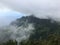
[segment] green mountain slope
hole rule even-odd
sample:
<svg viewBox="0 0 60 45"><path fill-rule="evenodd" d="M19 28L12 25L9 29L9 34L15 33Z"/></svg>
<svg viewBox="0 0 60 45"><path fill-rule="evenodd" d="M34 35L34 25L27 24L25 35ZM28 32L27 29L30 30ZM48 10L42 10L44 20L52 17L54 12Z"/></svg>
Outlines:
<svg viewBox="0 0 60 45"><path fill-rule="evenodd" d="M27 26L27 24L29 24L30 23L33 24L35 29L33 30L33 33L30 36L28 41L23 41L20 43L20 45L60 45L60 25L56 21L50 19L41 19L34 16L32 14L31 16L26 16L26 17L23 17L16 20L17 20L12 22L11 25L15 25L19 27L23 25L23 26ZM11 42L8 41L8 42L6 43L6 45L8 44L9 45L9 43L11 43ZM17 43L12 41L12 43ZM15 44L12 44L15 45ZM17 44L16 45L17 45Z"/></svg>
<svg viewBox="0 0 60 45"><path fill-rule="evenodd" d="M17 25L18 27L22 25L24 26L28 24L29 23L30 23L34 24L35 30L34 29L34 34L31 34L30 39L39 39L40 37L43 38L48 38L46 37L50 34L58 33L59 35L60 30L59 29L60 25L55 21L53 19L53 23L51 19L41 19L36 17L32 15L30 16L23 17L21 18L16 20L16 22L12 22L11 24L13 25Z"/></svg>

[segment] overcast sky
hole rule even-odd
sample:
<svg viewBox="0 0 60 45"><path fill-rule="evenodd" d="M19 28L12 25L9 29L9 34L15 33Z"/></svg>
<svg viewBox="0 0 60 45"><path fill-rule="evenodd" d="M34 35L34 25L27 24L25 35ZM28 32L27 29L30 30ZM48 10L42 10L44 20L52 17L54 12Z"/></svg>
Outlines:
<svg viewBox="0 0 60 45"><path fill-rule="evenodd" d="M0 26L3 26L11 24L10 23L18 18L21 18L19 17L23 16L23 14L15 12L16 11L9 11L7 12L0 12Z"/></svg>
<svg viewBox="0 0 60 45"><path fill-rule="evenodd" d="M28 14L34 14L39 16L37 17L41 16L40 17L50 16L53 17L51 16L60 18L60 0L0 0L0 3L2 7L6 7L6 8L20 12Z"/></svg>
<svg viewBox="0 0 60 45"><path fill-rule="evenodd" d="M3 13L3 12L7 14L10 10L12 12L13 11L17 11L13 14L17 14L16 15L20 13L25 14L29 14L27 15L31 14L35 14L35 16L42 18L40 17L45 18L46 18L46 15L48 17L49 16L53 18L60 18L60 0L0 0L0 16L1 14L0 18L2 16L1 13ZM4 13L3 16L5 15ZM9 12L9 14L10 14L10 13Z"/></svg>

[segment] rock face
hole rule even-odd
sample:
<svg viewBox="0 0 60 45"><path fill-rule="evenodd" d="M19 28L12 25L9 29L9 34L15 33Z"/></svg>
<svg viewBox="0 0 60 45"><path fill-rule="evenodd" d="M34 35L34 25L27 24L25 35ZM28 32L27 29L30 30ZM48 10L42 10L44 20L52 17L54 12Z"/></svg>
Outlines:
<svg viewBox="0 0 60 45"><path fill-rule="evenodd" d="M55 21L50 20L52 19L41 19L36 17L32 15L30 16L28 16L20 18L15 21L12 22L11 25L15 25L19 27L23 25L24 26L26 27L28 23L29 24L30 23L34 25L35 30L33 31L34 33L30 35L30 39L35 39L44 38L42 39L47 38L48 35L51 34L56 33L57 35L57 31L59 35L60 30L58 30L60 25L57 25L59 24Z"/></svg>

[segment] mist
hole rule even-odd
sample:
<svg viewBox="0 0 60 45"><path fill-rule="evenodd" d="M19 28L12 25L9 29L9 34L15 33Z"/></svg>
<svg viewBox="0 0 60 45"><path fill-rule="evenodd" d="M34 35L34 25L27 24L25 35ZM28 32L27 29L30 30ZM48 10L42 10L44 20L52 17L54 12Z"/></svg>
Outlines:
<svg viewBox="0 0 60 45"><path fill-rule="evenodd" d="M12 39L12 40L15 40L19 42L21 42L22 40L27 40L32 32L33 33L34 27L33 24L27 24L28 26L27 27L21 26L20 27L17 27L17 26L12 26L12 25L9 25L10 23L11 22L18 18L16 18L17 17L16 15L17 15L16 13L18 13L18 15L20 15L18 16L19 17L19 16L23 16L23 13L25 16L28 16L32 14L35 16L39 18L47 18L49 17L55 20L60 21L60 0L0 0L0 14L3 13L3 15L2 18L0 18L0 24L2 27L0 27L0 38L1 40L0 40L1 43L1 41L4 42L9 40ZM10 14L10 13L8 14L9 11L11 11L12 12L12 9L13 11L17 11L14 14ZM7 17L4 17L4 15L6 16L8 14L8 16ZM11 15L13 15L12 17ZM3 24L4 26L2 26ZM22 13L20 14L20 13ZM9 17L7 18L7 17ZM4 13L3 12L4 12ZM6 14L5 14L6 13ZM1 17L1 16L0 16ZM11 16L11 17L10 17ZM14 17L15 16L15 17Z"/></svg>
<svg viewBox="0 0 60 45"><path fill-rule="evenodd" d="M10 40L16 41L15 40L18 42L20 42L24 40L28 40L31 33L32 35L34 28L33 24L26 24L29 26L24 27L23 25L19 27L10 25L9 26L1 27L0 30L0 43L9 41Z"/></svg>
<svg viewBox="0 0 60 45"><path fill-rule="evenodd" d="M14 22L17 18L21 18L24 14L16 12L17 11L10 10L12 11L6 11L8 10L4 11L5 9L2 11L0 10L1 11L0 14L0 27L3 26L9 25L13 20Z"/></svg>
<svg viewBox="0 0 60 45"><path fill-rule="evenodd" d="M38 17L41 18L47 18L47 16L51 16L49 17L56 19L60 19L60 0L0 0L1 5L11 10L14 10L18 12L23 13L27 15L33 14Z"/></svg>

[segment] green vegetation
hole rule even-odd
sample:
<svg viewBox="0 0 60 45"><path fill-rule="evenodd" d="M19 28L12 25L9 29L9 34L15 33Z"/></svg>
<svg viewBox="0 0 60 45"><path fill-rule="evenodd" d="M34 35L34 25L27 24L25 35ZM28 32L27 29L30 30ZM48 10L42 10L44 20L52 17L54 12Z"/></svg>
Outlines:
<svg viewBox="0 0 60 45"><path fill-rule="evenodd" d="M40 19L33 16L29 16L25 17L21 17L23 18L16 20L19 22L16 23L12 23L12 25L16 24L18 27L22 25L25 25L23 24L27 21L25 20L28 20L27 23L33 23L34 24L35 30L32 31L35 32L31 34L28 41L24 41L20 42L20 45L60 45L60 25L55 21L51 22L51 19ZM17 45L17 41L14 41L10 40L5 43L0 44L2 45Z"/></svg>
<svg viewBox="0 0 60 45"><path fill-rule="evenodd" d="M0 45L17 45L17 41L10 40L4 43L1 43Z"/></svg>
<svg viewBox="0 0 60 45"><path fill-rule="evenodd" d="M21 45L60 45L60 36L59 36L52 34L53 35L49 35L47 39L43 39L35 40L28 40L28 41L24 43L25 42L21 42Z"/></svg>
<svg viewBox="0 0 60 45"><path fill-rule="evenodd" d="M49 35L47 39L45 39L33 40L24 41L20 42L20 45L60 45L60 35L52 34L50 35ZM10 40L7 42L0 45L17 45L17 42L15 41Z"/></svg>

